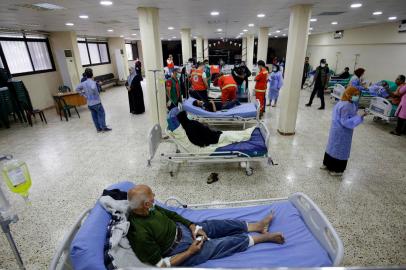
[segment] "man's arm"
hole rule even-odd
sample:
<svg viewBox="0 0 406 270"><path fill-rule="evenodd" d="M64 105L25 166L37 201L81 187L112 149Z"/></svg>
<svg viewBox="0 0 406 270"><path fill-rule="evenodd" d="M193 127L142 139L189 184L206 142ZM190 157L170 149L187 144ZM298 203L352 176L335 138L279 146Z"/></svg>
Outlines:
<svg viewBox="0 0 406 270"><path fill-rule="evenodd" d="M187 227L189 227L193 222L190 221L184 218L175 212L168 210L159 206L156 206L157 209L167 216L167 217L176 222L180 222L181 223Z"/></svg>
<svg viewBox="0 0 406 270"><path fill-rule="evenodd" d="M207 77L204 71L202 75L202 76L204 84L205 84L206 88L209 88L208 83Z"/></svg>

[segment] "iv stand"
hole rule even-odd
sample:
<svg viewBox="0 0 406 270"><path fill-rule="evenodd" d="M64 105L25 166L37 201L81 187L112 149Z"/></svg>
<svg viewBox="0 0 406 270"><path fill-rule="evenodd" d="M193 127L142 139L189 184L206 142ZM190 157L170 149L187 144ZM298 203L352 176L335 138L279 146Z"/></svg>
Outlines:
<svg viewBox="0 0 406 270"><path fill-rule="evenodd" d="M155 95L156 102L157 116L158 120L158 124L160 124L159 108L158 101L158 92L156 78L156 73L162 71L159 69L151 69L153 70L148 70L149 72L153 72L154 76Z"/></svg>
<svg viewBox="0 0 406 270"><path fill-rule="evenodd" d="M3 232L6 236L14 255L20 270L24 270L26 269L22 260L22 259L15 242L12 236L9 225L12 223L16 223L18 220L18 216L14 213L10 215L5 212L4 211L5 216L0 210L0 224ZM1 207L3 203L6 209L10 206L9 203L3 193L1 187L0 188L0 207ZM12 155L0 155L0 161L4 160L8 160L12 159Z"/></svg>

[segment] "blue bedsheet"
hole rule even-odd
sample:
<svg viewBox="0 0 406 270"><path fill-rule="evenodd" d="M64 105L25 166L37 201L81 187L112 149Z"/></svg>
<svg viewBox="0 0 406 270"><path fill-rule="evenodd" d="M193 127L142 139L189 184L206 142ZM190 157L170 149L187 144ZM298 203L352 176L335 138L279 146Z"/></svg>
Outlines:
<svg viewBox="0 0 406 270"><path fill-rule="evenodd" d="M238 151L247 154L252 157L257 157L266 155L268 151L267 150L267 146L259 128L255 128L251 136L250 140L231 144L226 146L217 148L215 152L228 151Z"/></svg>
<svg viewBox="0 0 406 270"><path fill-rule="evenodd" d="M275 216L269 231L276 232L282 232L287 242L283 245L274 244L270 243L260 244L250 248L246 251L222 259L212 260L198 266L199 267L253 268L268 267L309 267L332 266L332 262L327 253L308 229L296 208L288 201L280 201L269 205L233 208L195 210L166 207L172 210L195 222L207 219L238 219L250 222L256 221L263 218L273 209ZM75 270L96 269L105 270L103 255L106 238L107 226L111 216L97 203L95 207L84 223L74 239L71 246L71 259ZM130 182L122 182L109 187L109 189L119 188L124 191L128 191L134 184Z"/></svg>
<svg viewBox="0 0 406 270"><path fill-rule="evenodd" d="M255 118L257 114L257 109L255 103L245 103L230 109L226 111L210 112L206 111L199 107L193 106L194 98L189 98L183 102L183 109L189 113L193 113L194 114L201 117L216 118L225 118L223 117L230 118L234 117L251 118Z"/></svg>

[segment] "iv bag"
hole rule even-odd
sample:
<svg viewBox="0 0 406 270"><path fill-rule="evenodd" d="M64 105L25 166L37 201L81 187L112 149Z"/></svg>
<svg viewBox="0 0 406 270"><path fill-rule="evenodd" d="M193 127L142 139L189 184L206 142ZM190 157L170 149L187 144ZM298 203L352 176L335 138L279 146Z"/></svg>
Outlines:
<svg viewBox="0 0 406 270"><path fill-rule="evenodd" d="M28 199L29 191L31 184L31 178L29 172L28 167L25 162L13 159L8 161L7 161L3 167L2 172L6 184L12 192L16 193L20 195L25 199Z"/></svg>

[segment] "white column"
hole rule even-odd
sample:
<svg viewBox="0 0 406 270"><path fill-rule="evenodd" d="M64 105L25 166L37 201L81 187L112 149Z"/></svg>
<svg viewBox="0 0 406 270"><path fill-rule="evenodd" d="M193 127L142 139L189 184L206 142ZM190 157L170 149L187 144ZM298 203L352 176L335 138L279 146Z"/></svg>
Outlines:
<svg viewBox="0 0 406 270"><path fill-rule="evenodd" d="M166 127L166 96L163 82L161 79L163 76L162 69L163 71L163 62L162 47L160 38L159 23L159 9L152 7L140 7L136 10L138 11L139 24L141 36L142 49L144 62L143 62L146 80L146 92L148 96L149 106L149 112L153 124L159 123L164 130ZM156 82L154 79L154 74L148 70L161 70L156 73ZM157 86L157 93L155 90L155 82Z"/></svg>
<svg viewBox="0 0 406 270"><path fill-rule="evenodd" d="M242 40L242 57L241 61L243 61L247 62L247 38L243 37Z"/></svg>
<svg viewBox="0 0 406 270"><path fill-rule="evenodd" d="M259 60L263 60L266 64L267 60L268 42L268 36L269 28L265 27L261 27L259 30L258 41L257 57L257 61Z"/></svg>
<svg viewBox="0 0 406 270"><path fill-rule="evenodd" d="M196 57L197 59L195 60L202 62L203 60L203 41L202 36L201 38L200 36L196 38Z"/></svg>
<svg viewBox="0 0 406 270"><path fill-rule="evenodd" d="M209 46L208 39L204 39L203 49L203 53L204 59L210 60L209 59Z"/></svg>
<svg viewBox="0 0 406 270"><path fill-rule="evenodd" d="M181 29L181 39L182 53L183 65L185 65L187 63L188 59L192 57L191 35L191 30L188 28L184 29Z"/></svg>
<svg viewBox="0 0 406 270"><path fill-rule="evenodd" d="M278 132L283 135L294 135L298 109L303 69L303 60L305 56L308 40L308 35L311 12L311 5L296 5L291 7L288 41L287 47L285 71L284 83L280 98L278 105L280 108L280 113L278 125Z"/></svg>
<svg viewBox="0 0 406 270"><path fill-rule="evenodd" d="M252 71L253 67L254 51L254 35L252 34L248 34L247 37L247 60L246 64L250 71Z"/></svg>

